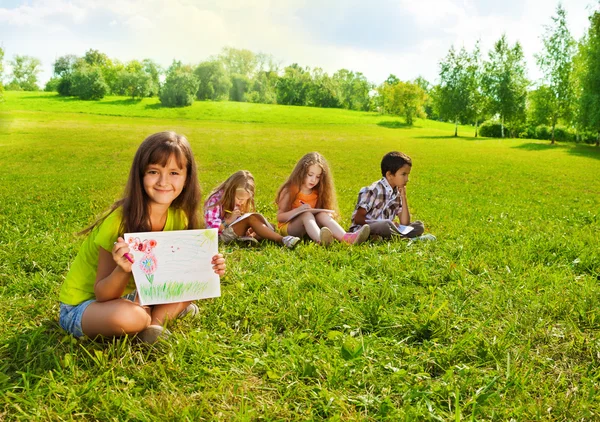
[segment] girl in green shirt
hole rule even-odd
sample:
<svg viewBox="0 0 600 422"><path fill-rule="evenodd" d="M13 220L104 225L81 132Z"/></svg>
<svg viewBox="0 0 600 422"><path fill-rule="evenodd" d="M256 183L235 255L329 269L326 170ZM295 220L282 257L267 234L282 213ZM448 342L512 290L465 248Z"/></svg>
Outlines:
<svg viewBox="0 0 600 422"><path fill-rule="evenodd" d="M146 138L139 147L133 161L123 198L115 202L104 216L81 233L88 234L61 288L59 299L61 303L59 320L61 327L76 337L111 337L137 334L142 341L152 343L169 335L164 323L197 308L190 301L141 307L135 299L134 285L131 272L132 264L129 246L122 237L123 233L171 230L196 229L204 226L199 209L201 195L196 166L190 146L186 138L173 132L160 132ZM220 253L212 258L214 272L223 276L226 267L224 258Z"/></svg>

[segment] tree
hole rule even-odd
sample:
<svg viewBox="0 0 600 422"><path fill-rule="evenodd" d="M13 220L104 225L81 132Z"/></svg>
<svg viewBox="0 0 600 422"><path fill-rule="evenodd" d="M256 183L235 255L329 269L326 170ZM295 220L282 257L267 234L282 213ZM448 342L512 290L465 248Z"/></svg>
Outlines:
<svg viewBox="0 0 600 422"><path fill-rule="evenodd" d="M253 78L258 62L257 56L251 51L244 49L237 49L229 47L224 47L219 57L230 75L242 75L248 78Z"/></svg>
<svg viewBox="0 0 600 422"><path fill-rule="evenodd" d="M198 90L199 82L197 78L193 73L191 66L182 65L180 61L174 61L172 65L168 69L165 82L160 91L159 96L162 105L168 107L175 107L188 106L193 103L195 95Z"/></svg>
<svg viewBox="0 0 600 422"><path fill-rule="evenodd" d="M59 80L56 89L60 96L65 96L72 95L72 74L77 67L84 63L83 59L81 59L74 55L66 55L58 58L53 64L54 74Z"/></svg>
<svg viewBox="0 0 600 422"><path fill-rule="evenodd" d="M510 49L506 39L506 35L502 35L489 53L489 58L484 64L484 74L482 80L485 95L489 98L491 112L500 115L501 123L501 136L504 137L504 130L505 122L517 122L525 119L525 107L528 82L526 77L525 64L522 48L518 42Z"/></svg>
<svg viewBox="0 0 600 422"><path fill-rule="evenodd" d="M119 71L117 78L119 89L119 94L131 96L132 99L150 96L152 88L152 80L150 75L149 75L141 69L137 70L132 70L127 69Z"/></svg>
<svg viewBox="0 0 600 422"><path fill-rule="evenodd" d="M426 93L417 83L399 81L396 83L389 83L385 82L379 89L379 93L383 100L383 112L391 114L400 115L404 116L408 125L412 125L415 117L426 117L423 108L426 98Z"/></svg>
<svg viewBox="0 0 600 422"><path fill-rule="evenodd" d="M556 12L557 16L552 17L553 24L545 27L545 33L543 39L544 51L536 56L537 63L544 75L543 80L549 90L551 95L547 104L549 115L548 119L552 128L552 136L551 143L555 144L555 128L558 120L562 118L568 120L572 117L574 97L574 93L572 81L573 67L573 60L575 43L566 25L566 13L559 2Z"/></svg>
<svg viewBox="0 0 600 422"><path fill-rule="evenodd" d="M337 94L338 88L335 81L325 72L320 68L314 68L311 73L311 82L308 89L307 96L307 105L316 107L331 108L337 108L341 107Z"/></svg>
<svg viewBox="0 0 600 422"><path fill-rule="evenodd" d="M35 91L39 90L37 83L39 74L41 70L41 61L36 58L28 56L15 55L13 60L10 63L12 67L12 79L9 85L15 89L19 89L27 91Z"/></svg>
<svg viewBox="0 0 600 422"><path fill-rule="evenodd" d="M250 89L246 97L249 102L269 104L277 104L277 95L276 88L278 80L279 79L277 73L272 71L259 71L251 85Z"/></svg>
<svg viewBox="0 0 600 422"><path fill-rule="evenodd" d="M438 108L441 117L455 123L455 132L454 136L458 136L458 124L460 120L467 117L470 99L470 91L472 83L472 77L469 73L470 57L463 47L457 55L453 45L444 60L440 62L440 85L437 93L436 100L439 101Z"/></svg>
<svg viewBox="0 0 600 422"><path fill-rule="evenodd" d="M596 11L589 17L590 23L590 28L580 44L578 55L578 69L579 79L578 83L580 91L578 122L579 126L590 131L596 132L597 136L596 141L596 146L600 146L600 12Z"/></svg>
<svg viewBox="0 0 600 422"><path fill-rule="evenodd" d="M550 123L550 118L552 111L552 104L554 101L554 95L550 87L543 85L528 93L527 102L528 121L532 126L547 125Z"/></svg>
<svg viewBox="0 0 600 422"><path fill-rule="evenodd" d="M193 72L199 80L199 87L195 97L199 100L218 100L227 99L232 85L225 68L222 62L218 60L213 60L200 63Z"/></svg>
<svg viewBox="0 0 600 422"><path fill-rule="evenodd" d="M372 86L363 74L359 72L355 73L346 69L339 69L332 77L334 84L337 89L336 95L342 107L351 110L369 110L371 101L370 94Z"/></svg>
<svg viewBox="0 0 600 422"><path fill-rule="evenodd" d="M468 87L469 98L466 113L467 117L472 121L474 121L475 129L475 137L478 137L478 125L480 121L484 120L484 116L489 108L488 99L483 90L483 81L484 73L479 44L478 40L473 52L469 58L467 69L469 89Z"/></svg>
<svg viewBox="0 0 600 422"><path fill-rule="evenodd" d="M95 66L91 66L86 63L77 68L73 73L71 78L72 82L72 94L83 100L100 100L106 95L109 89L103 78L100 68Z"/></svg>
<svg viewBox="0 0 600 422"><path fill-rule="evenodd" d="M151 80L151 86L149 96L154 97L152 96L158 95L159 90L160 86L160 75L162 71L161 67L157 63L150 59L144 59L142 62L143 69L145 73L149 75Z"/></svg>
<svg viewBox="0 0 600 422"><path fill-rule="evenodd" d="M284 74L281 76L277 85L277 104L296 105L306 105L307 96L311 81L309 70L308 68L304 69L296 63L284 68Z"/></svg>

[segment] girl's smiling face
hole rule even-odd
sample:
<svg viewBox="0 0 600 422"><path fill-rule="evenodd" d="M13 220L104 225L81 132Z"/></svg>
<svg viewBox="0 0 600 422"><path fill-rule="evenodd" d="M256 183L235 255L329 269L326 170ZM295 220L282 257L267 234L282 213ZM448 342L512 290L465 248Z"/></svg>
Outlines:
<svg viewBox="0 0 600 422"><path fill-rule="evenodd" d="M185 186L186 178L186 168L180 168L174 156L171 156L165 166L158 164L151 164L146 168L143 178L143 183L144 189L150 200L150 204L170 205L181 193Z"/></svg>
<svg viewBox="0 0 600 422"><path fill-rule="evenodd" d="M311 192L313 188L317 186L321 178L323 170L319 165L314 164L309 166L301 188L302 192L307 194Z"/></svg>

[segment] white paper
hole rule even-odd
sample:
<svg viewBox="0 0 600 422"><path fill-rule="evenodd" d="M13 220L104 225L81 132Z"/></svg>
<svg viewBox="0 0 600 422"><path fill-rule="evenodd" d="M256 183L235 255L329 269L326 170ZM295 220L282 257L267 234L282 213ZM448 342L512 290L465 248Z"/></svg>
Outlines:
<svg viewBox="0 0 600 422"><path fill-rule="evenodd" d="M317 214L323 212L330 213L332 214L336 212L333 210L328 209L308 208L302 209L296 208L295 210L296 212L290 217L285 221L282 223L286 223L290 221L299 215L306 212L309 212L313 214Z"/></svg>
<svg viewBox="0 0 600 422"><path fill-rule="evenodd" d="M129 244L130 254L134 259L132 270L140 303L146 305L181 302L216 297L220 296L220 277L213 271L211 263L212 257L218 253L218 229L207 229L205 230L188 230L157 232L129 233L124 234L125 241Z"/></svg>

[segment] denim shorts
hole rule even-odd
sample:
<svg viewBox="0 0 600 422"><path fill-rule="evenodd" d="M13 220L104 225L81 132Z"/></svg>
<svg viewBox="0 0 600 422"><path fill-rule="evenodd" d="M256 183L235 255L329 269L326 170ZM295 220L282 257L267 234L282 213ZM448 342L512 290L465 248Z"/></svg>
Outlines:
<svg viewBox="0 0 600 422"><path fill-rule="evenodd" d="M85 336L82 330L82 316L89 305L95 301L93 298L76 305L68 305L60 302L59 326L75 337L78 338ZM136 297L136 290L122 297L131 301L134 301Z"/></svg>

